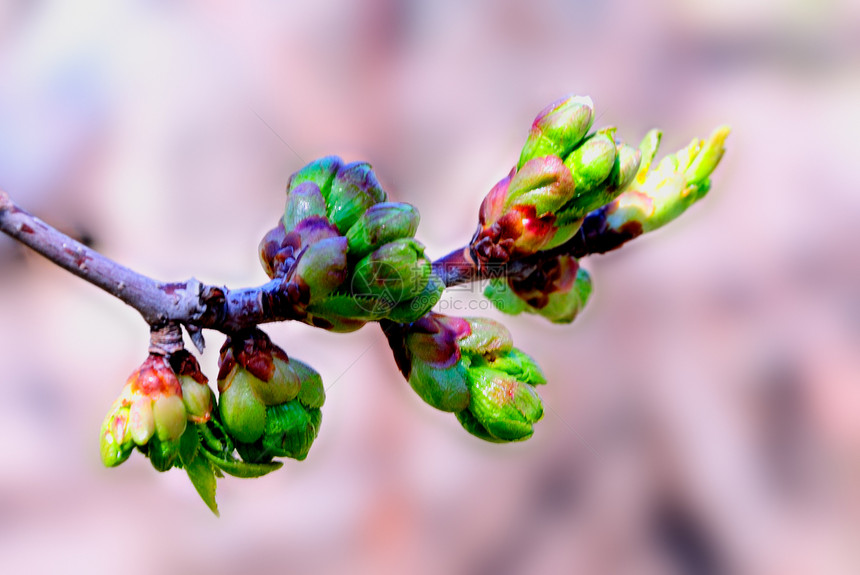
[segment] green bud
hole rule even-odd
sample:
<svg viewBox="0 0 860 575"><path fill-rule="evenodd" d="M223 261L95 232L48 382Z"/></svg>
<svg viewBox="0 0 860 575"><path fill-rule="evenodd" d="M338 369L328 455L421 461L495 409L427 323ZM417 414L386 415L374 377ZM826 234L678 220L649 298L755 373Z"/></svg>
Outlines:
<svg viewBox="0 0 860 575"><path fill-rule="evenodd" d="M375 321L385 318L391 311L396 303L389 295L353 294L334 293L317 302L312 302L307 308L309 324L318 327L341 333L347 333L359 329L368 321Z"/></svg>
<svg viewBox="0 0 860 575"><path fill-rule="evenodd" d="M131 404L129 414L129 431L135 443L141 446L146 444L155 433L155 421L152 402L151 398L144 396L137 399Z"/></svg>
<svg viewBox="0 0 860 575"><path fill-rule="evenodd" d="M324 404L325 398L325 390L322 379L319 373L308 365L294 358L290 362L291 367L298 377L301 384L301 388L298 394L298 399L306 408L320 408Z"/></svg>
<svg viewBox="0 0 860 575"><path fill-rule="evenodd" d="M580 202L587 201L588 196L609 177L615 164L616 152L616 144L609 135L599 133L590 137L580 146L567 156L564 163L572 172L576 188L575 201ZM590 209L583 211L587 214Z"/></svg>
<svg viewBox="0 0 860 575"><path fill-rule="evenodd" d="M558 215L555 234L541 247L540 251L547 251L559 246L569 241L579 232L585 217L574 218L576 209L569 213L564 211L566 208L562 208Z"/></svg>
<svg viewBox="0 0 860 575"><path fill-rule="evenodd" d="M385 317L399 323L410 323L416 321L428 313L442 297L446 286L442 280L435 274L431 272L428 282L422 291L412 298L399 303L386 313Z"/></svg>
<svg viewBox="0 0 860 575"><path fill-rule="evenodd" d="M563 158L578 144L587 133L593 121L593 103L590 97L569 96L551 104L536 117L521 153L518 168L522 167L531 159L544 156L553 155Z"/></svg>
<svg viewBox="0 0 860 575"><path fill-rule="evenodd" d="M506 441L493 436L489 432L475 417L467 408L455 414L457 419L465 430L471 434L485 441L496 443L506 443Z"/></svg>
<svg viewBox="0 0 860 575"><path fill-rule="evenodd" d="M640 183L644 182L645 178L651 167L655 156L659 147L662 136L662 132L656 129L651 129L642 140L639 147L642 157L637 175L637 181Z"/></svg>
<svg viewBox="0 0 860 575"><path fill-rule="evenodd" d="M606 224L610 230L620 230L627 226L638 226L642 233L655 230L678 217L691 205L704 196L710 188L710 175L718 164L724 152L724 144L730 129L723 125L715 131L707 141L695 140L687 147L674 154L667 155L654 169L646 171L640 168L635 182L609 206L606 212ZM659 139L652 137L643 142L647 154L653 157L653 148Z"/></svg>
<svg viewBox="0 0 860 575"><path fill-rule="evenodd" d="M390 300L390 307L419 294L426 286L432 273L430 262L423 257L424 246L412 238L403 238L384 245L359 261L354 268L351 284L351 290L353 294L364 296L373 296Z"/></svg>
<svg viewBox="0 0 860 575"><path fill-rule="evenodd" d="M361 258L381 246L397 239L413 237L416 232L420 217L418 212L411 204L384 202L372 206L351 226L346 234L350 257Z"/></svg>
<svg viewBox="0 0 860 575"><path fill-rule="evenodd" d="M511 350L513 344L510 332L504 325L492 319L479 317L465 318L470 328L470 333L458 339L458 344L461 351L465 353L478 355L499 354Z"/></svg>
<svg viewBox="0 0 860 575"><path fill-rule="evenodd" d="M512 206L533 206L538 217L554 213L574 196L575 187L572 172L558 156L546 156L529 160L515 173L510 183L507 198L504 205L506 209Z"/></svg>
<svg viewBox="0 0 860 575"><path fill-rule="evenodd" d="M533 433L533 425L543 417L543 409L540 398L531 385L518 381L513 377L501 371L487 367L475 366L469 372L471 383L471 400L469 409L476 419L490 435L504 441L516 441L528 439Z"/></svg>
<svg viewBox="0 0 860 575"><path fill-rule="evenodd" d="M154 468L158 471L163 472L169 470L179 458L180 454L180 438L163 440L156 435L151 438L145 448L146 454Z"/></svg>
<svg viewBox="0 0 860 575"><path fill-rule="evenodd" d="M513 348L500 355L494 355L487 358L488 365L492 369L503 372L508 375L521 382L531 385L539 385L546 384L547 382L542 370L535 360L525 353L518 349Z"/></svg>
<svg viewBox="0 0 860 575"><path fill-rule="evenodd" d="M639 169L641 158L641 152L625 144L619 144L617 147L617 162L608 180L608 184L611 189L616 195L629 186L633 181ZM615 198L610 196L601 206Z"/></svg>
<svg viewBox="0 0 860 575"><path fill-rule="evenodd" d="M522 298L518 297L505 279L499 278L494 278L489 281L484 292L484 296L501 312L512 315L517 315L526 310L528 306Z"/></svg>
<svg viewBox="0 0 860 575"><path fill-rule="evenodd" d="M262 380L248 372L248 379L257 398L267 406L285 402L294 399L299 392L301 386L298 376L292 368L292 362L276 356L272 358L274 369L271 378L267 381Z"/></svg>
<svg viewBox="0 0 860 575"><path fill-rule="evenodd" d="M314 216L326 216L326 203L317 184L313 182L304 182L288 191L285 211L283 219L284 227L287 232L293 231L299 223L308 218Z"/></svg>
<svg viewBox="0 0 860 575"><path fill-rule="evenodd" d="M252 383L253 375L237 365L233 368L225 381L219 380L219 388L221 392L219 407L222 422L232 437L242 442L251 443L260 438L265 430L266 420L266 405L255 393Z"/></svg>
<svg viewBox="0 0 860 575"><path fill-rule="evenodd" d="M163 442L167 442L179 439L185 429L187 420L185 406L181 397L176 395L168 395L157 398L153 403L152 409L157 437Z"/></svg>
<svg viewBox="0 0 860 575"><path fill-rule="evenodd" d="M342 160L336 156L328 156L316 160L308 164L290 177L287 187L288 192L305 182L312 182L317 185L323 197L327 199L335 176L343 165Z"/></svg>
<svg viewBox="0 0 860 575"><path fill-rule="evenodd" d="M347 238L341 236L324 239L312 244L306 248L297 262L294 276L295 280L303 283L309 287L311 300L322 298L338 288L345 281L347 274Z"/></svg>
<svg viewBox="0 0 860 575"><path fill-rule="evenodd" d="M100 432L100 452L102 461L107 468L117 466L127 460L133 450L135 444L129 430L129 406L123 403L122 398L114 402L103 423Z"/></svg>
<svg viewBox="0 0 860 575"><path fill-rule="evenodd" d="M408 379L410 385L417 394L427 403L437 409L448 412L458 412L464 409L469 405L470 397L466 367L460 362L451 367L437 367L421 361L413 361L411 372Z"/></svg>
<svg viewBox="0 0 860 575"><path fill-rule="evenodd" d="M287 403L269 407L267 411L267 422L262 444L268 454L279 457L289 457L300 461L305 459L318 433L318 425L321 420L319 409L307 409L298 401L292 401ZM315 419L311 417L310 411L317 412L317 425L314 424Z"/></svg>
<svg viewBox="0 0 860 575"><path fill-rule="evenodd" d="M341 167L332 183L331 192L326 199L328 218L338 229L342 234L347 232L350 228L366 210L377 203L385 201L386 196L378 182L369 164L362 162L357 162Z"/></svg>
<svg viewBox="0 0 860 575"><path fill-rule="evenodd" d="M179 380L182 387L182 398L189 422L202 423L208 420L210 416L213 404L212 398L213 394L208 385L199 383L189 376L179 376Z"/></svg>

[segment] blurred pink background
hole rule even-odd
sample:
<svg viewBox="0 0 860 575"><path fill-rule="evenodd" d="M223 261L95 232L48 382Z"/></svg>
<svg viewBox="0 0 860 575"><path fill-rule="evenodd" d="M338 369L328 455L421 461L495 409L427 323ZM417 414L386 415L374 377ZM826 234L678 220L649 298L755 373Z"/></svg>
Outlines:
<svg viewBox="0 0 860 575"><path fill-rule="evenodd" d="M0 184L23 206L128 266L165 281L190 278L238 287L263 282L256 244L282 211L286 177L304 163L327 153L372 163L392 199L414 203L424 216L418 235L434 258L469 241L483 194L513 165L534 114L569 91L593 96L600 125L613 125L634 144L654 125L664 129L664 151L672 151L726 121L734 128L710 195L676 223L611 255L587 259L596 291L582 318L569 327L552 326L534 317L505 318L519 346L539 359L551 382L541 390L547 414L528 443L503 446L485 444L464 433L454 418L425 406L402 379L377 327L341 336L298 325L273 325L266 329L287 352L316 366L330 387L321 433L308 459L260 480L219 482L220 520L210 515L180 470L158 475L140 454L116 470L101 467L97 437L103 415L146 350L148 332L134 311L0 236L0 573L160 573L461 574L855 574L860 572L860 196L854 173L860 150L860 4L846 0L695 1L371 2L82 1L0 2ZM499 317L475 290L446 293L442 311ZM223 335L208 332L203 367L212 375Z"/></svg>

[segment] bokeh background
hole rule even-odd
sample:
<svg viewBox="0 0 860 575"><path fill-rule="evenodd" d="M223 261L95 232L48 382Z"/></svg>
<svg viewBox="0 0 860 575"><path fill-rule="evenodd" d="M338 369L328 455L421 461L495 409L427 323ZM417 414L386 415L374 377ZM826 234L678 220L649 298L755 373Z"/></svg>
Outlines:
<svg viewBox="0 0 860 575"><path fill-rule="evenodd" d="M0 236L0 573L160 573L463 574L847 574L860 572L860 196L855 173L860 154L860 4L846 0L471 1L268 2L3 0L0 4L0 183L21 205L121 262L156 278L244 286L265 280L256 258L257 241L279 218L287 176L306 162L329 153L372 162L391 198L416 204L423 217L418 236L437 257L469 240L482 196L513 165L532 118L544 105L570 91L593 96L600 125L618 125L620 135L635 144L651 126L664 128L664 150L674 150L726 121L734 130L710 195L674 224L615 253L587 260L596 291L581 319L564 328L531 317L506 319L518 345L539 359L552 383L542 389L547 414L530 441L515 445L487 445L466 434L452 417L425 406L398 374L378 328L338 336L299 325L272 325L267 332L290 353L317 367L330 387L320 436L308 460L256 481L228 479L218 485L222 519L212 517L180 470L157 475L139 454L113 471L101 468L96 440L102 416L146 350L148 332L136 312ZM475 289L446 294L443 312L497 316ZM204 368L213 375L221 334L209 333Z"/></svg>

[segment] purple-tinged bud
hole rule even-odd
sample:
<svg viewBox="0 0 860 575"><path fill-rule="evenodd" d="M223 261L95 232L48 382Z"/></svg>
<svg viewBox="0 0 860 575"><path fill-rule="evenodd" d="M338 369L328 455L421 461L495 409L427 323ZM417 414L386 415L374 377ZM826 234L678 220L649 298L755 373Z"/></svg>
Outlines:
<svg viewBox="0 0 860 575"><path fill-rule="evenodd" d="M455 412L465 409L469 402L468 380L465 366L461 361L461 353L456 340L470 334L469 322L460 318L446 316L432 312L417 321L409 327L404 340L408 369L404 374L415 391L426 403L442 411Z"/></svg>
<svg viewBox="0 0 860 575"><path fill-rule="evenodd" d="M414 206L404 203L383 202L371 206L349 229L346 235L348 242L350 257L360 258L385 244L398 239L413 237L417 229L420 217L418 212Z"/></svg>
<svg viewBox="0 0 860 575"><path fill-rule="evenodd" d="M261 241L259 248L260 261L267 275L272 279L286 276L295 264L297 254L301 246L301 237L295 233L286 234L282 220L277 226L268 232ZM305 220L304 225L309 221Z"/></svg>
<svg viewBox="0 0 860 575"><path fill-rule="evenodd" d="M321 240L308 246L302 253L296 265L293 281L306 285L310 295L310 301L324 297L339 287L347 277L347 238L340 236Z"/></svg>
<svg viewBox="0 0 860 575"><path fill-rule="evenodd" d="M386 196L369 164L364 162L355 162L342 167L338 172L331 186L331 192L326 198L328 218L338 229L342 234L347 232L363 213L373 205L385 201Z"/></svg>
<svg viewBox="0 0 860 575"><path fill-rule="evenodd" d="M522 167L531 159L544 156L552 155L564 158L582 139L589 132L593 119L593 103L590 97L568 96L549 105L536 117L526 142L522 150L518 167Z"/></svg>
<svg viewBox="0 0 860 575"><path fill-rule="evenodd" d="M326 204L324 199L317 184L312 182L304 182L287 192L287 200L283 220L284 226L287 232L295 230L296 226L307 218L314 216L326 216Z"/></svg>
<svg viewBox="0 0 860 575"><path fill-rule="evenodd" d="M399 368L415 391L426 402L439 410L457 412L457 418L469 432L489 441L511 441L525 439L532 434L532 426L542 415L541 402L531 386L545 383L545 378L533 359L512 346L511 336L507 329L496 321L482 318L454 318L431 312L413 324L387 327L386 333Z"/></svg>
<svg viewBox="0 0 860 575"><path fill-rule="evenodd" d="M305 182L312 182L317 185L324 199L328 197L335 176L343 165L342 160L336 156L328 156L316 160L308 164L295 173L291 175L287 187L288 192Z"/></svg>

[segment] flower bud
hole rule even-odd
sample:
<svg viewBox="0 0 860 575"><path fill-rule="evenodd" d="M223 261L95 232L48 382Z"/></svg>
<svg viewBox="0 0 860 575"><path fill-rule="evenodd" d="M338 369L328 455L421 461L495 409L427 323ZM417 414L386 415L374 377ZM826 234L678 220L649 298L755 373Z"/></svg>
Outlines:
<svg viewBox="0 0 860 575"><path fill-rule="evenodd" d="M231 373L223 380L219 379L219 388L221 392L219 404L221 419L232 437L239 441L252 442L259 438L265 430L266 418L266 404L255 394L250 380L253 376L237 365Z"/></svg>
<svg viewBox="0 0 860 575"><path fill-rule="evenodd" d="M308 246L302 253L296 265L293 281L305 285L309 291L311 300L321 298L338 288L345 281L347 274L347 238L339 236L321 240Z"/></svg>
<svg viewBox="0 0 860 575"><path fill-rule="evenodd" d="M267 411L267 423L262 442L267 455L278 457L288 457L301 461L305 459L318 433L321 420L321 413L319 409L308 409L296 399L287 403L269 407Z"/></svg>
<svg viewBox="0 0 860 575"><path fill-rule="evenodd" d="M639 234L655 230L676 218L691 205L703 197L710 188L710 175L718 164L725 150L724 145L730 129L724 126L717 129L707 141L695 140L687 147L674 154L668 155L653 169L653 160L659 140L659 132L650 132L642 142L642 153L647 159L639 169L634 181L626 191L604 209L606 227L611 232L629 229L635 226Z"/></svg>
<svg viewBox="0 0 860 575"><path fill-rule="evenodd" d="M573 174L573 179L576 184L576 193L573 200L583 215L601 206L607 202L601 203L591 198L594 193L612 172L612 168L615 164L615 143L608 134L595 134L589 138L580 146L573 151L564 161L564 165L568 167Z"/></svg>
<svg viewBox="0 0 860 575"><path fill-rule="evenodd" d="M292 359L290 363L300 382L301 388L298 395L299 402L306 407L311 408L320 408L324 404L326 395L322 379L319 373L307 364L296 359Z"/></svg>
<svg viewBox="0 0 860 575"><path fill-rule="evenodd" d="M532 386L547 382L539 367L528 355L513 347L510 332L498 322L484 318L455 318L431 312L414 323L388 325L385 331L399 368L419 396L430 405L444 411L452 411L467 431L486 440L499 442L527 439L532 433L532 425L542 417L542 404Z"/></svg>
<svg viewBox="0 0 860 575"><path fill-rule="evenodd" d="M307 181L296 186L287 193L287 199L283 221L286 232L294 230L299 223L308 218L314 216L326 216L326 204L324 199L317 184L313 182Z"/></svg>
<svg viewBox="0 0 860 575"><path fill-rule="evenodd" d="M102 426L100 447L102 459L106 466L118 465L127 459L134 445L138 446L150 459L155 469L164 470L170 467L176 459L179 439L186 428L186 423L190 416L186 409L180 382L165 356L151 353L140 367L129 377L120 396L114 403ZM159 444L159 450L155 460L149 455L156 452L150 447L154 442Z"/></svg>
<svg viewBox="0 0 860 575"><path fill-rule="evenodd" d="M270 279L286 276L295 264L296 258L301 246L301 237L295 233L286 234L282 218L277 226L268 232L261 241L259 248L260 261L266 273Z"/></svg>
<svg viewBox="0 0 860 575"><path fill-rule="evenodd" d="M208 378L203 374L197 361L188 351L183 349L171 355L169 360L172 368L177 375L182 389L182 399L188 421L195 423L204 423L210 419L213 402L213 393L208 384Z"/></svg>
<svg viewBox="0 0 860 575"><path fill-rule="evenodd" d="M428 313L441 298L446 287L444 283L435 273L431 273L428 281L424 289L412 298L403 301L394 306L391 310L386 313L385 317L393 321L401 323L410 323L416 321Z"/></svg>
<svg viewBox="0 0 860 575"><path fill-rule="evenodd" d="M288 192L305 182L312 182L317 185L324 199L328 198L331 188L335 176L343 165L342 160L336 156L328 156L316 160L308 164L290 176L287 187Z"/></svg>
<svg viewBox="0 0 860 575"><path fill-rule="evenodd" d="M401 203L382 202L372 206L350 227L346 235L348 243L350 257L359 258L363 257L379 247L394 240L413 237L417 229L420 217L418 212L411 204Z"/></svg>
<svg viewBox="0 0 860 575"><path fill-rule="evenodd" d="M106 467L113 467L119 465L128 459L134 447L134 441L129 431L129 405L120 398L114 402L103 423L100 432L100 452L102 461Z"/></svg>
<svg viewBox="0 0 860 575"><path fill-rule="evenodd" d="M593 116L593 103L590 97L568 96L547 106L535 119L526 142L522 150L518 166L522 167L531 159L544 156L553 155L563 158L578 144L587 133L592 124Z"/></svg>
<svg viewBox="0 0 860 575"><path fill-rule="evenodd" d="M501 370L488 367L476 366L469 370L471 385L471 400L469 410L477 423L492 437L502 441L516 441L528 439L533 433L533 425L543 417L543 409L540 398L532 385L519 381L512 376ZM465 428L471 432L470 427Z"/></svg>
<svg viewBox="0 0 860 575"><path fill-rule="evenodd" d="M326 198L328 219L336 226L341 233L346 233L349 229L367 209L377 203L385 201L386 196L369 164L362 162L357 162L341 167L331 185L331 192Z"/></svg>
<svg viewBox="0 0 860 575"><path fill-rule="evenodd" d="M274 344L260 329L229 336L221 350L218 383L220 394L220 416L225 427L236 440L246 443L252 443L258 440L265 432L267 417L267 407L292 401L299 394L301 383L285 352Z"/></svg>
<svg viewBox="0 0 860 575"><path fill-rule="evenodd" d="M431 312L417 321L409 327L404 340L404 351L407 357L401 366L410 385L425 402L434 407L443 411L456 412L466 408L469 402L468 378L457 340L471 332L468 322L461 318L450 317Z"/></svg>
<svg viewBox="0 0 860 575"><path fill-rule="evenodd" d="M432 272L430 262L423 256L424 246L412 238L404 238L387 243L359 261L354 268L351 283L351 292L356 295L382 298L390 302L389 308L420 293L426 287Z"/></svg>
<svg viewBox="0 0 860 575"><path fill-rule="evenodd" d="M616 156L617 160L612 172L607 181L609 189L616 194L628 187L635 177L639 168L641 160L641 151L633 148L625 144L618 144L616 148L617 152ZM607 200L604 204L611 200L612 196Z"/></svg>
<svg viewBox="0 0 860 575"><path fill-rule="evenodd" d="M571 323L586 304L591 292L591 280L589 274L579 266L577 260L571 256L565 254L543 261L524 276L513 278L492 280L485 290L485 296L502 312L515 315L524 312L540 315L555 323Z"/></svg>
<svg viewBox="0 0 860 575"><path fill-rule="evenodd" d="M554 213L566 203L574 197L574 180L571 171L558 156L546 156L529 160L516 172L510 182L505 208L516 206L533 207L535 214L539 217Z"/></svg>
<svg viewBox="0 0 860 575"><path fill-rule="evenodd" d="M319 431L322 417L320 409L325 399L325 391L319 374L308 365L293 359L289 365L300 381L301 389L295 399L266 407L265 414L265 425L261 435L251 442L237 443L236 447L243 459L250 462L267 462L273 457L289 457L299 460L304 460Z"/></svg>

